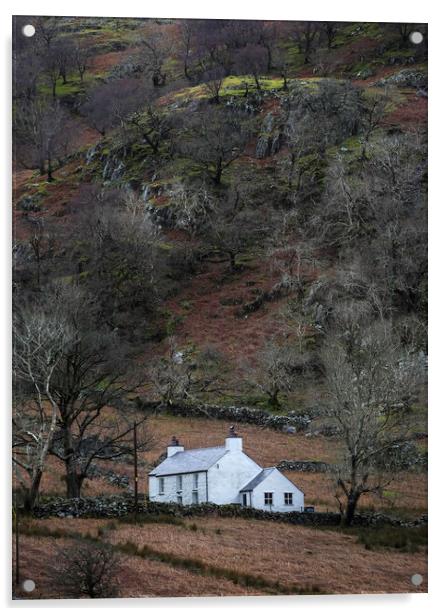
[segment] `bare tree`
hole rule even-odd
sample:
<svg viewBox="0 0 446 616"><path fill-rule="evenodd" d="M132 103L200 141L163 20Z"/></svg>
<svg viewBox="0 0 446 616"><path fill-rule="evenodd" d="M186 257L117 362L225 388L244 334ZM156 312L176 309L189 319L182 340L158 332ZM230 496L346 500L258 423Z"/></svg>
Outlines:
<svg viewBox="0 0 446 616"><path fill-rule="evenodd" d="M32 250L36 264L36 284L38 288L40 288L41 282L41 277L42 261L53 253L54 245L54 237L49 233L45 231L43 220L39 220L35 226L34 234L29 238L29 244Z"/></svg>
<svg viewBox="0 0 446 616"><path fill-rule="evenodd" d="M225 69L221 66L218 65L207 68L203 67L203 71L200 77L200 80L203 81L203 85L210 96L210 102L219 104L220 100L220 92L223 85L225 74Z"/></svg>
<svg viewBox="0 0 446 616"><path fill-rule="evenodd" d="M257 90L261 91L261 85L260 81L261 75L267 71L268 63L268 53L266 49L260 45L248 44L237 52L236 63L239 74L248 74L253 76Z"/></svg>
<svg viewBox="0 0 446 616"><path fill-rule="evenodd" d="M117 79L113 79L105 83L99 85L90 90L86 101L81 107L81 111L87 118L91 126L104 135L111 129L123 124L124 120L133 113L137 112L142 105L145 99L146 89L142 84L141 80L127 77Z"/></svg>
<svg viewBox="0 0 446 616"><path fill-rule="evenodd" d="M110 329L120 331L136 328L139 320L152 316L159 299L159 284L165 269L165 263L161 258L160 247L161 239L159 227L154 221L146 203L134 193L126 191L105 191L95 197L87 196L87 202L94 213L87 212L79 227L79 236L83 243L82 252L75 245L75 255L82 268L88 268L89 274L86 284L90 291L97 299L103 319Z"/></svg>
<svg viewBox="0 0 446 616"><path fill-rule="evenodd" d="M55 400L58 412L57 431L52 440L50 452L64 463L66 471L67 498L80 497L83 484L94 461L101 460L114 460L131 453L133 449L133 425L142 426L147 418L130 412L125 403L125 395L132 391L132 382L136 387L135 378L131 379L125 373L126 369L125 362L114 354L121 356L114 336L106 332L84 330L81 326L84 308L79 306L76 299L75 307L67 311L78 332L78 341L64 349L63 357L54 374L56 389ZM149 444L143 431L139 430L142 441L138 443L138 449L145 449Z"/></svg>
<svg viewBox="0 0 446 616"><path fill-rule="evenodd" d="M217 186L221 183L223 173L235 160L241 156L248 140L249 134L247 122L237 115L222 109L211 107L198 114L194 114L188 126L188 131L181 145L183 151L201 165L210 176Z"/></svg>
<svg viewBox="0 0 446 616"><path fill-rule="evenodd" d="M85 72L89 69L92 55L89 47L83 46L79 41L74 44L72 56L73 63L79 74L81 82L83 82Z"/></svg>
<svg viewBox="0 0 446 616"><path fill-rule="evenodd" d="M57 40L59 30L58 17L46 17L42 16L36 18L33 22L35 26L36 30L36 39L45 49L50 49L53 44L55 40Z"/></svg>
<svg viewBox="0 0 446 616"><path fill-rule="evenodd" d="M273 50L273 62L275 67L279 72L283 80L283 89L288 91L288 80L293 65L288 49L278 47Z"/></svg>
<svg viewBox="0 0 446 616"><path fill-rule="evenodd" d="M50 312L39 306L27 309L16 310L13 326L13 369L15 384L15 405L13 419L13 462L19 481L21 470L28 477L28 481L20 480L26 492L25 505L28 509L33 509L38 496L41 479L45 469L46 461L57 425L58 409L56 397L55 372L62 361L65 346L76 342L76 334L60 309Z"/></svg>
<svg viewBox="0 0 446 616"><path fill-rule="evenodd" d="M268 224L266 217L260 222L257 212L250 206L247 200L238 189L230 193L221 200L209 220L204 235L212 249L226 256L229 261L231 273L238 270L237 256L258 240L266 231Z"/></svg>
<svg viewBox="0 0 446 616"><path fill-rule="evenodd" d="M140 62L146 72L151 78L154 87L164 86L166 84L167 72L165 68L165 64L171 52L171 44L168 38L164 36L161 32L154 32L141 40Z"/></svg>
<svg viewBox="0 0 446 616"><path fill-rule="evenodd" d="M304 64L309 64L320 33L320 26L318 22L313 22L309 21L307 22L299 22L297 23L293 33L293 37L297 44L299 51L303 56L304 60Z"/></svg>
<svg viewBox="0 0 446 616"><path fill-rule="evenodd" d="M285 135L289 151L288 164L288 189L300 190L306 170L305 160L301 160L310 153L314 151L316 144L321 141L315 138L315 131L312 117L308 113L302 116L293 110L289 115L285 128Z"/></svg>
<svg viewBox="0 0 446 616"><path fill-rule="evenodd" d="M267 342L264 348L257 356L255 364L245 368L244 373L248 382L263 393L267 398L268 404L272 410L277 410L281 408L280 395L285 393L291 391L294 380L292 370L293 354L288 344L284 341L273 340Z"/></svg>
<svg viewBox="0 0 446 616"><path fill-rule="evenodd" d="M110 598L118 596L118 575L123 558L110 546L83 540L59 551L55 561L57 565L50 566L49 573L55 586L62 594L63 598Z"/></svg>
<svg viewBox="0 0 446 616"><path fill-rule="evenodd" d="M223 379L224 361L221 355L213 349L206 349L197 355L186 349L180 349L174 337L170 337L168 350L165 356L153 361L150 365L147 378L152 387L153 392L161 403L168 406L186 402L200 403L200 399L205 394L214 393L221 393Z"/></svg>
<svg viewBox="0 0 446 616"><path fill-rule="evenodd" d="M348 309L344 307L339 328L328 336L323 354L327 394L328 415L339 429L341 446L341 459L335 468L336 494L345 523L350 525L360 498L367 493L379 493L392 478L389 472L383 472L377 462L396 445L406 442L413 424L413 414L410 409L420 381L420 371L417 356L412 354L410 349L403 349L392 333L388 324L383 321L367 327L356 315L354 307L351 320Z"/></svg>
<svg viewBox="0 0 446 616"><path fill-rule="evenodd" d="M379 126L385 114L389 101L389 97L386 91L383 93L379 92L377 93L364 95L362 99L362 129L361 140L362 144L361 155L361 159L365 161L367 154L367 148L372 134Z"/></svg>
<svg viewBox="0 0 446 616"><path fill-rule="evenodd" d="M62 109L58 102L49 103L41 98L17 106L14 125L19 145L29 150L32 161L37 164L42 175L46 173L48 182L53 181L54 161L65 148L68 131L68 120L66 112Z"/></svg>
<svg viewBox="0 0 446 616"><path fill-rule="evenodd" d="M197 187L193 186L188 186L182 183L178 183L173 186L170 195L170 201L174 208L175 212L175 224L178 228L186 231L193 236L197 236L207 228L214 213L217 207L217 203L215 198L207 185L203 183Z"/></svg>
<svg viewBox="0 0 446 616"><path fill-rule="evenodd" d="M144 104L137 110L125 116L125 110L117 111L117 116L124 111L121 117L121 123L125 134L124 137L126 143L134 143L136 139L141 138L151 149L154 155L158 155L161 144L167 140L170 134L172 127L170 117L152 102L146 100Z"/></svg>
<svg viewBox="0 0 446 616"><path fill-rule="evenodd" d="M334 41L339 29L339 22L323 22L322 27L326 40L328 49L331 50Z"/></svg>
<svg viewBox="0 0 446 616"><path fill-rule="evenodd" d="M185 19L180 22L180 55L182 60L184 76L189 80L193 79L190 73L190 63L192 52L194 29L194 21Z"/></svg>

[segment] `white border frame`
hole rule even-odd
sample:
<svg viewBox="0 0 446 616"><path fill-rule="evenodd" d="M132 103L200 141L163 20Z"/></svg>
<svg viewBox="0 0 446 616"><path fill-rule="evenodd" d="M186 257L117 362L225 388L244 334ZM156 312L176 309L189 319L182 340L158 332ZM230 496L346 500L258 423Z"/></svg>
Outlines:
<svg viewBox="0 0 446 616"><path fill-rule="evenodd" d="M250 613L270 613L272 609L299 610L314 614L327 610L333 616L359 613L364 616L383 609L407 616L427 608L436 610L444 602L442 596L444 561L440 538L445 533L441 500L444 491L440 453L444 447L445 429L445 415L440 405L441 385L441 353L445 336L442 316L444 276L444 236L446 232L444 194L444 109L445 94L444 59L445 23L439 2L404 0L373 0L370 4L344 0L320 0L316 3L279 0L261 4L254 0L227 0L213 5L205 1L165 0L159 4L130 0L114 5L108 2L78 0L73 4L62 0L16 1L7 0L1 7L2 47L4 51L2 69L3 96L1 166L3 176L0 278L2 291L1 314L3 351L1 355L1 383L3 434L7 440L10 435L11 386L10 381L10 295L11 161L10 123L11 119L11 14L23 14L99 16L236 18L359 21L429 22L429 70L430 80L429 125L429 197L430 309L429 313L430 337L429 425L431 438L429 448L429 516L430 520L429 565L429 594L395 595L365 595L200 599L139 599L27 602L10 600L10 483L9 441L4 443L3 474L3 497L1 510L4 547L2 560L3 604L8 609L32 610L53 608L68 610L84 609L88 612L130 608L164 614L171 609L181 610L183 615L212 610L218 615L234 609Z"/></svg>

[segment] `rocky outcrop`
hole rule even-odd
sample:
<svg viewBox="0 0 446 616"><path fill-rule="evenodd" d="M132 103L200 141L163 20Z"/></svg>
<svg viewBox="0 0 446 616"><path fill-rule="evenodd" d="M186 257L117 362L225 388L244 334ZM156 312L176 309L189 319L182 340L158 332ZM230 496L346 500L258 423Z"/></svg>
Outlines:
<svg viewBox="0 0 446 616"><path fill-rule="evenodd" d="M275 154L280 150L283 140L283 132L282 127L278 124L274 115L270 112L264 118L256 146L256 156L259 160Z"/></svg>
<svg viewBox="0 0 446 616"><path fill-rule="evenodd" d="M392 85L400 87L411 87L426 91L428 82L427 75L423 72L410 69L404 69L387 77L382 78L375 84L379 86L385 86Z"/></svg>
<svg viewBox="0 0 446 616"><path fill-rule="evenodd" d="M39 194L34 194L32 195L24 195L17 203L17 208L22 210L25 212L37 212L41 210L41 206L42 196Z"/></svg>

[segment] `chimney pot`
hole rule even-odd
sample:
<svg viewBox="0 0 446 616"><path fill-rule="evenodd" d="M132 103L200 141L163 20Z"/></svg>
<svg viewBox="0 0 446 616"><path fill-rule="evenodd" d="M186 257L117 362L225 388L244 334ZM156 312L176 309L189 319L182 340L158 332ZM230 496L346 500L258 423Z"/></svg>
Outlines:
<svg viewBox="0 0 446 616"><path fill-rule="evenodd" d="M172 437L171 441L167 447L167 456L169 457L175 454L176 453L184 451L184 446L181 446L176 436L172 436Z"/></svg>

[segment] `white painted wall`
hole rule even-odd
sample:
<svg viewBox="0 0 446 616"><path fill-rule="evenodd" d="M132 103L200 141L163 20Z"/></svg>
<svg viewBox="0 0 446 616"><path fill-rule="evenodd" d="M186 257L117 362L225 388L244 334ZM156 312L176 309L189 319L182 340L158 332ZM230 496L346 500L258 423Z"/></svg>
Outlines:
<svg viewBox="0 0 446 616"><path fill-rule="evenodd" d="M223 457L208 470L209 501L218 504L240 503L240 497L239 490L261 471L261 467L244 453L239 447L241 439L226 439L231 441L236 447L229 449Z"/></svg>
<svg viewBox="0 0 446 616"><path fill-rule="evenodd" d="M282 512L299 511L303 511L304 507L304 493L298 488L279 471L276 469L266 477L262 483L255 487L251 494L251 506L255 508L264 510ZM273 492L273 505L269 506L264 504L264 492ZM293 495L293 505L284 505L284 492L291 492Z"/></svg>
<svg viewBox="0 0 446 616"><path fill-rule="evenodd" d="M162 502L178 502L178 497L182 496L182 504L187 505L193 504L194 478L195 473L182 474L182 489L178 491L177 479L177 475L164 476L164 494L159 494L159 477L149 477L149 497L151 501ZM198 502L206 502L206 472L203 471L198 473Z"/></svg>

